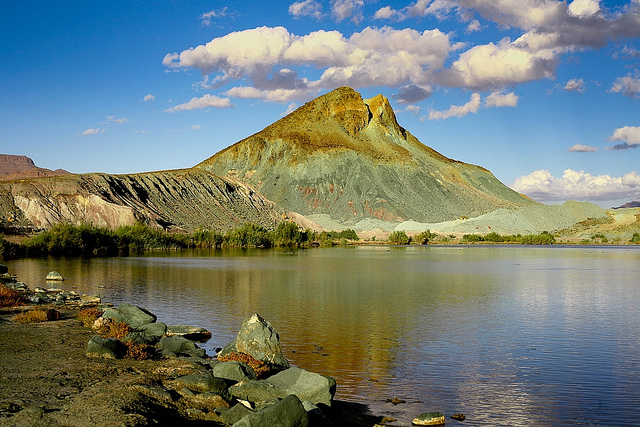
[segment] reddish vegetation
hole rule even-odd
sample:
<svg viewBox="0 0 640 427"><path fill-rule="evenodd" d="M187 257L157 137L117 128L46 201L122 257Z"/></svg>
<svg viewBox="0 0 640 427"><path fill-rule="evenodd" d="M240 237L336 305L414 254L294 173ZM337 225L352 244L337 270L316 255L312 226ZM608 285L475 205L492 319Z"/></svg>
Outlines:
<svg viewBox="0 0 640 427"><path fill-rule="evenodd" d="M14 307L24 305L24 301L20 292L12 290L1 284L0 285L0 307Z"/></svg>
<svg viewBox="0 0 640 427"><path fill-rule="evenodd" d="M243 353L233 352L223 356L219 356L218 359L223 362L232 361L244 362L254 370L258 379L265 377L269 373L274 369L264 362L258 360L254 358L250 355Z"/></svg>
<svg viewBox="0 0 640 427"><path fill-rule="evenodd" d="M91 327L94 323L103 313L103 311L95 307L91 307L86 309L80 310L77 315L77 319L86 327Z"/></svg>

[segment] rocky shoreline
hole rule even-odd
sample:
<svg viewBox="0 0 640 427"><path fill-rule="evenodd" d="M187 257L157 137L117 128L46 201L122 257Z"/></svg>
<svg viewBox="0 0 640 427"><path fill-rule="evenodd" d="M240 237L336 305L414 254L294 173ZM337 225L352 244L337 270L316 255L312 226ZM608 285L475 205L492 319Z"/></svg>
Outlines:
<svg viewBox="0 0 640 427"><path fill-rule="evenodd" d="M333 378L292 366L281 353L278 333L268 321L256 314L245 319L236 338L212 358L195 342L212 336L205 329L183 325L167 325L157 320L157 316L143 308L124 303L114 307L93 296L80 295L60 290L37 288L33 291L5 272L3 279L5 288L18 290L30 302L25 306L0 308L0 363L3 368L0 377L0 424L11 426L80 426L113 425L132 426L165 425L276 426L395 426L393 419L372 414L366 405L333 400L337 385ZM16 313L43 311L54 314L48 322L20 324L15 321ZM104 331L114 327L127 329L119 338L105 337ZM100 312L92 327L86 327L86 311ZM432 425L442 414L432 413L433 417L418 425Z"/></svg>

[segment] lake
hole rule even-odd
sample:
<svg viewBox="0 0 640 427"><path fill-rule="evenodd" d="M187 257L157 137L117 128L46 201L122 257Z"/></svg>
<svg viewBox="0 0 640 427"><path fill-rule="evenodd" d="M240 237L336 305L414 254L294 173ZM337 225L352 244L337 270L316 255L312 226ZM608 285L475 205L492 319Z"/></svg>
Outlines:
<svg viewBox="0 0 640 427"><path fill-rule="evenodd" d="M638 425L640 418L640 247L423 246L419 247L356 246L297 250L231 250L164 252L125 257L84 259L25 259L6 262L12 273L31 287L44 286L47 271L57 270L67 279L60 287L90 294L100 294L107 303L129 302L147 308L167 324L191 324L209 329L214 337L202 346L211 354L234 338L244 318L256 312L271 322L279 333L284 354L293 365L334 377L338 383L337 399L368 404L376 414L392 416L405 425L421 412L463 413L468 417L464 424L447 418L447 425L499 425L520 426L543 425ZM407 402L396 406L385 401L395 396Z"/></svg>

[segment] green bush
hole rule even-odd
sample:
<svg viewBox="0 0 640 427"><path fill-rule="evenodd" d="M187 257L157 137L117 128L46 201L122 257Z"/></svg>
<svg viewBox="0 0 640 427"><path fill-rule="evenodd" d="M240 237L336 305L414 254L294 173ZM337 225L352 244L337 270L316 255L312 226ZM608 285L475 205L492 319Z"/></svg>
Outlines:
<svg viewBox="0 0 640 427"><path fill-rule="evenodd" d="M224 240L223 242L224 246L233 247L265 247L267 248L272 246L272 242L269 231L265 227L250 223L245 223L240 227L232 230L224 236Z"/></svg>
<svg viewBox="0 0 640 427"><path fill-rule="evenodd" d="M438 236L439 235L435 233L431 233L430 230L426 230L414 236L413 241L419 244L423 245L427 244Z"/></svg>
<svg viewBox="0 0 640 427"><path fill-rule="evenodd" d="M410 239L404 231L395 231L390 234L390 235L388 239L389 242L393 244L409 244L410 240Z"/></svg>
<svg viewBox="0 0 640 427"><path fill-rule="evenodd" d="M303 233L300 232L298 225L293 222L287 221L279 223L274 233L273 240L274 246L286 247L291 246L300 246L303 239ZM306 233L305 236L306 239Z"/></svg>
<svg viewBox="0 0 640 427"><path fill-rule="evenodd" d="M465 234L464 236L463 234L462 240L465 242L479 242L483 241L483 237L481 235L475 234Z"/></svg>
<svg viewBox="0 0 640 427"><path fill-rule="evenodd" d="M640 244L640 233L636 232L635 232L630 240L630 243Z"/></svg>

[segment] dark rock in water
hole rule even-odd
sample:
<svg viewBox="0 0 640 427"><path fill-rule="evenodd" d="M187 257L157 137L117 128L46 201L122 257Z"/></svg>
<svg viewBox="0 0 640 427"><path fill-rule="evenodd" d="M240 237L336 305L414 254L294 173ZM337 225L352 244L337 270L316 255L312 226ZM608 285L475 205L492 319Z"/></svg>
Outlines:
<svg viewBox="0 0 640 427"><path fill-rule="evenodd" d="M168 325L166 328L166 334L169 336L177 335L182 336L188 339L195 341L203 342L211 338L212 334L207 330L205 328L186 325Z"/></svg>
<svg viewBox="0 0 640 427"><path fill-rule="evenodd" d="M8 267L6 265L2 264L0 264L0 274L7 274L8 272Z"/></svg>
<svg viewBox="0 0 640 427"><path fill-rule="evenodd" d="M48 273L45 280L48 281L63 281L65 280L61 274L59 272L55 271L52 271Z"/></svg>
<svg viewBox="0 0 640 427"><path fill-rule="evenodd" d="M256 372L244 362L230 361L228 362L222 362L218 363L213 366L213 372L214 376L228 380L238 382L248 380L256 380Z"/></svg>
<svg viewBox="0 0 640 427"><path fill-rule="evenodd" d="M309 425L316 427L332 427L333 424L331 422L322 411L319 407L308 401L303 401L302 403L304 408L307 413L309 421Z"/></svg>
<svg viewBox="0 0 640 427"><path fill-rule="evenodd" d="M458 421L463 421L467 418L466 417L465 415L460 413L455 413L457 414L451 415L450 419L451 418Z"/></svg>
<svg viewBox="0 0 640 427"><path fill-rule="evenodd" d="M389 399L386 400L394 405L396 405L407 402L405 401L407 400L400 399L394 396L393 398Z"/></svg>
<svg viewBox="0 0 640 427"><path fill-rule="evenodd" d="M289 368L289 363L281 352L278 333L269 322L264 319L257 314L256 313L244 320L235 340L225 347L217 357L221 360L225 360L226 357L234 353L240 353L249 355L253 358L268 365L272 369L277 371Z"/></svg>
<svg viewBox="0 0 640 427"><path fill-rule="evenodd" d="M423 426L439 426L445 424L445 419L444 415L439 412L429 412L421 414L417 417L412 420L412 425Z"/></svg>
<svg viewBox="0 0 640 427"><path fill-rule="evenodd" d="M272 376L264 381L282 390L287 394L294 394L302 401L308 401L314 404L322 404L330 406L336 391L336 382L333 378L320 375L320 374L309 372L300 368L293 367Z"/></svg>
<svg viewBox="0 0 640 427"><path fill-rule="evenodd" d="M96 335L89 340L87 347L86 355L89 357L96 357L113 358L115 359L122 358L126 352L124 345L118 340L114 338L104 338Z"/></svg>
<svg viewBox="0 0 640 427"><path fill-rule="evenodd" d="M125 322L134 329L139 329L148 324L155 322L157 318L154 314L143 308L127 303L123 303L114 308L109 308L105 310L102 316L104 318L108 318L118 322Z"/></svg>
<svg viewBox="0 0 640 427"><path fill-rule="evenodd" d="M255 427L259 426L280 427L305 427L309 425L308 416L300 400L294 395L289 395L277 403L260 411L249 414L234 424L234 427Z"/></svg>

